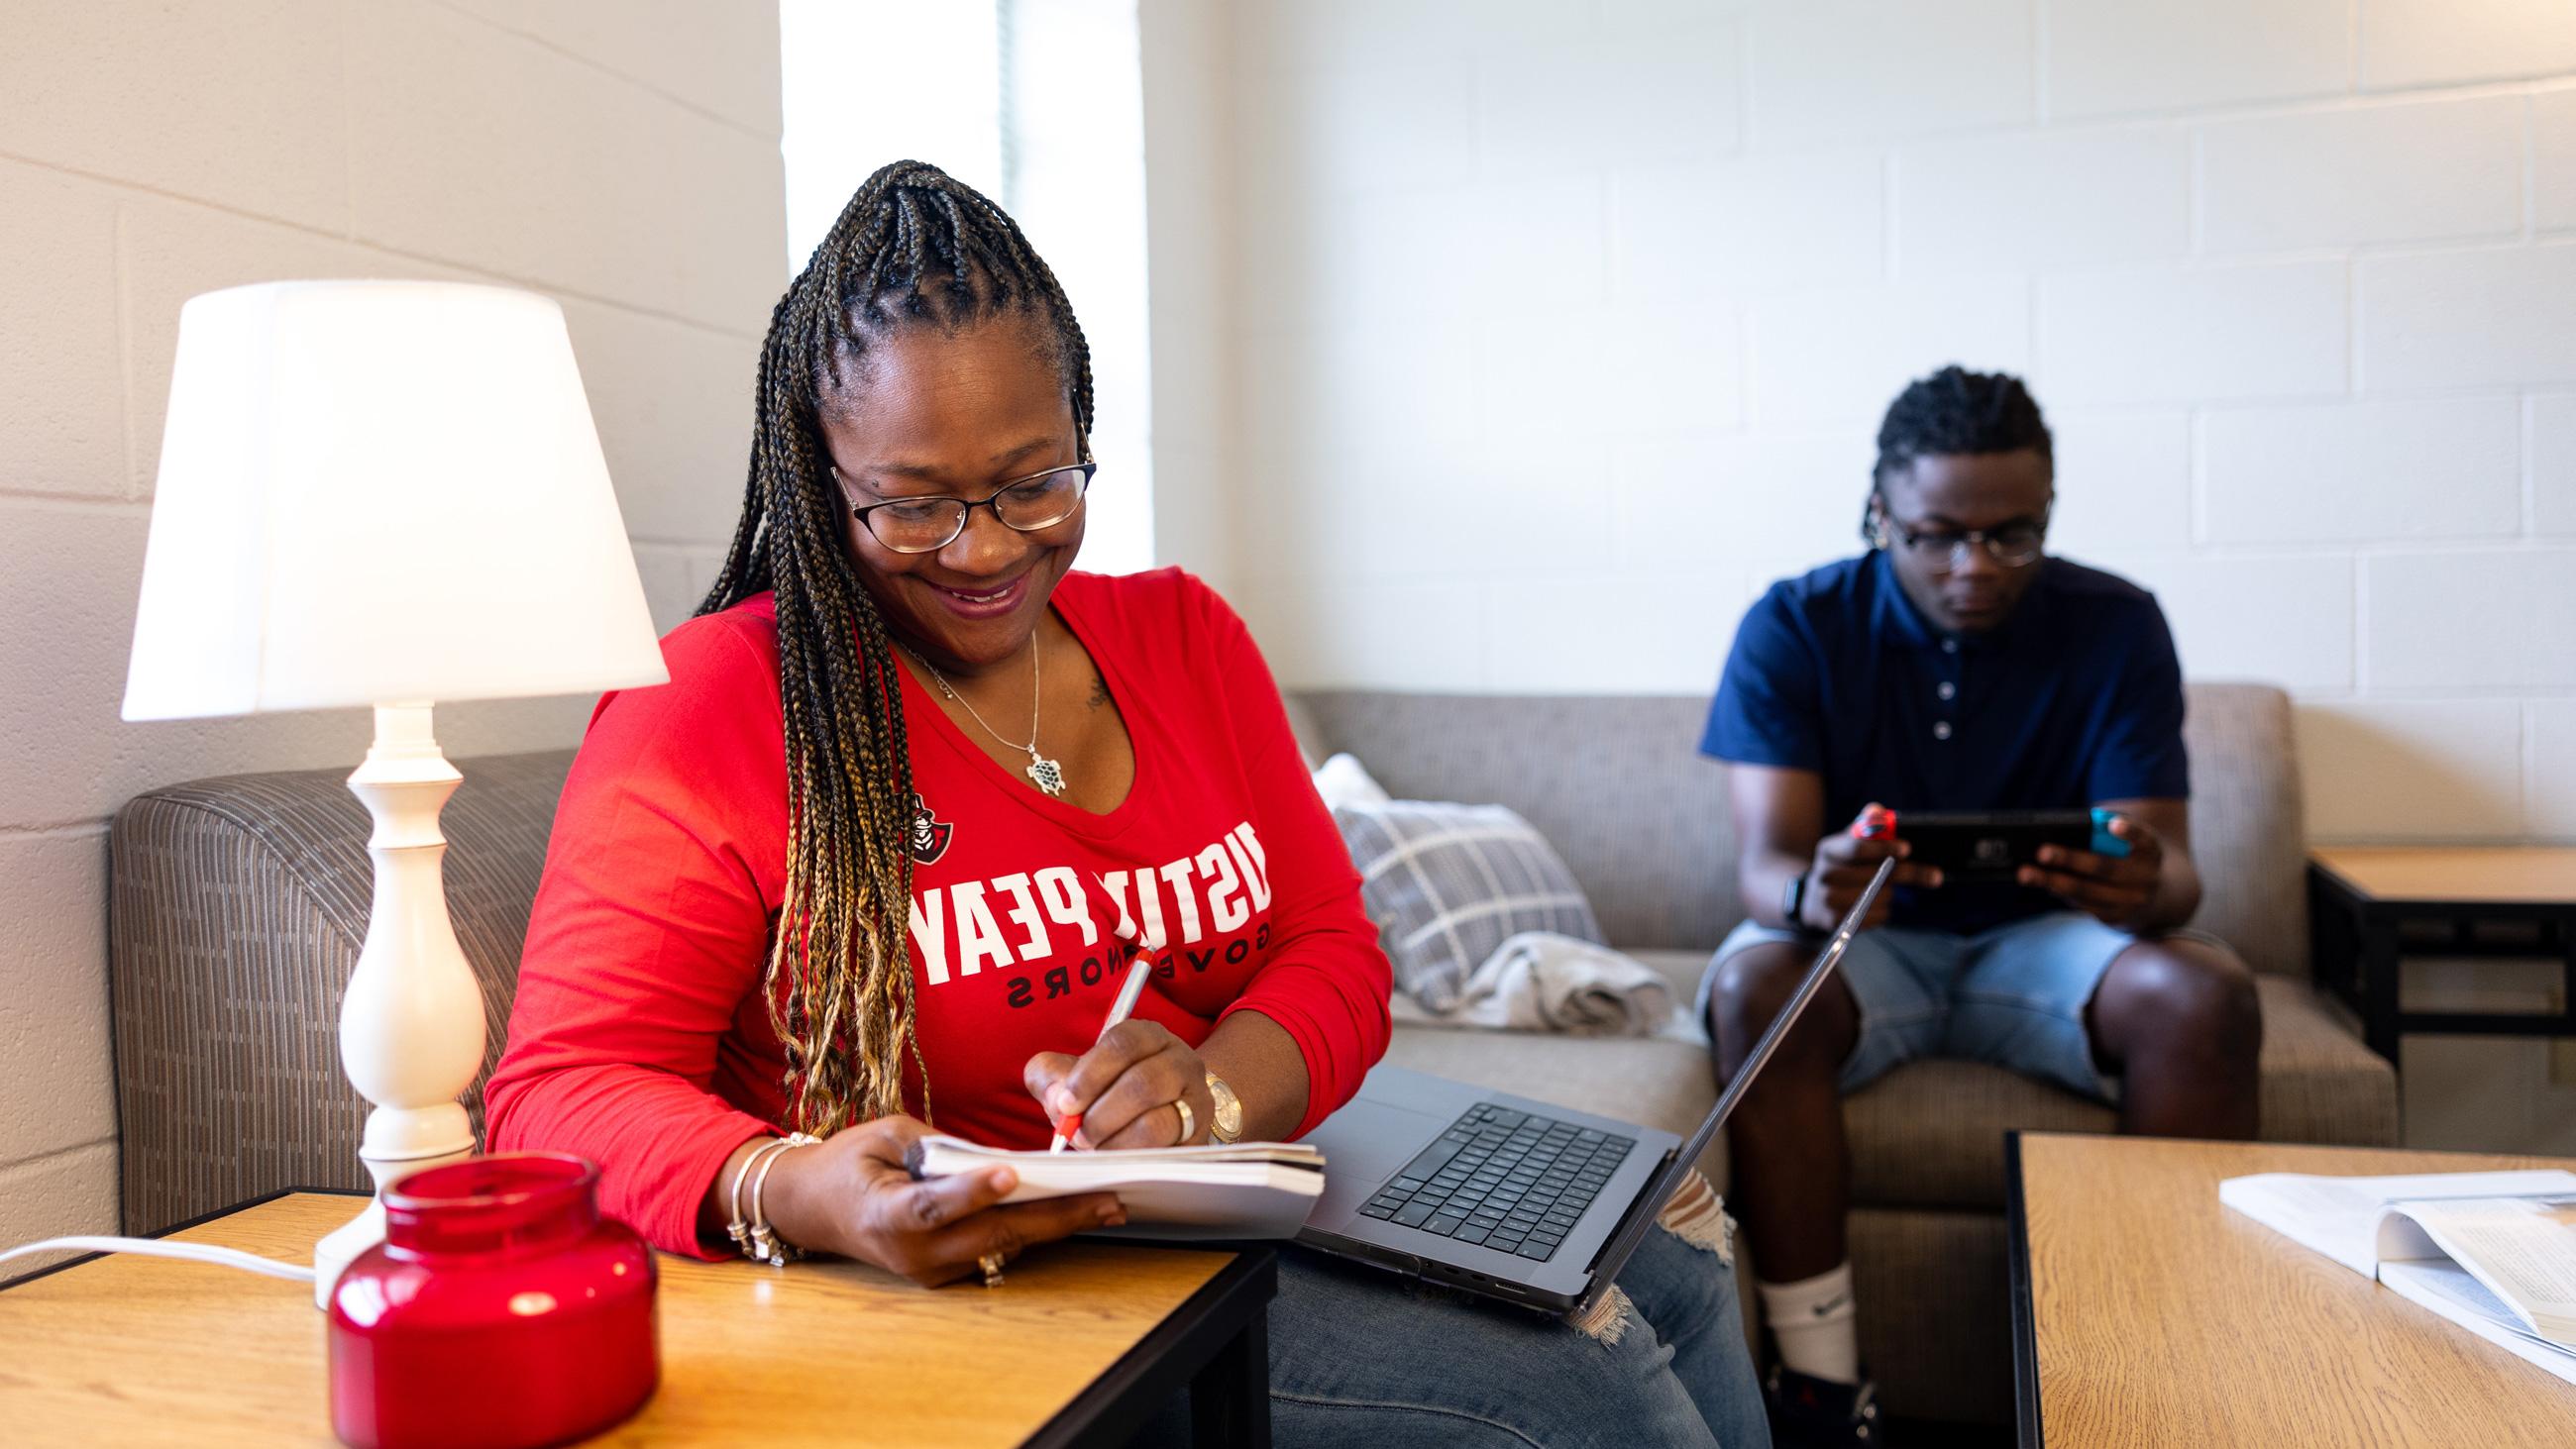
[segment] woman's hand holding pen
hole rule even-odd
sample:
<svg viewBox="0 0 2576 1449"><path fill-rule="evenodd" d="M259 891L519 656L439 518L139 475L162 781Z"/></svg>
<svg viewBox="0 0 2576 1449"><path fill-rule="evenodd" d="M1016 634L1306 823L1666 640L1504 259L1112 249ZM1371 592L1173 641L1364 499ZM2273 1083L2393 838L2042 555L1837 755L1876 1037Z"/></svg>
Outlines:
<svg viewBox="0 0 2576 1449"><path fill-rule="evenodd" d="M1126 1221L1124 1211L1113 1194L1096 1193L1011 1204L1001 1202L1018 1180L1008 1167L921 1181L912 1179L905 1163L906 1150L929 1129L913 1118L892 1115L848 1128L813 1146L789 1149L772 1165L763 1196L769 1218L786 1240L808 1250L843 1255L880 1266L928 1287L978 1272L978 1259L992 1253L1009 1260L1031 1245Z"/></svg>
<svg viewBox="0 0 2576 1449"><path fill-rule="evenodd" d="M1207 1070L1198 1052L1159 1023L1130 1018L1112 1027L1080 1058L1054 1052L1038 1053L1024 1067L1024 1085L1054 1122L1079 1117L1075 1146L1096 1150L1163 1147L1207 1141L1216 1108L1206 1082ZM1187 1102L1186 1117L1174 1104Z"/></svg>
<svg viewBox="0 0 2576 1449"><path fill-rule="evenodd" d="M1161 1025L1130 1019L1157 961L1155 951L1144 946L1132 918L1120 904L1114 934L1129 945L1132 958L1094 1046L1078 1058L1057 1052L1038 1053L1024 1065L1023 1084L1057 1127L1055 1151L1071 1145L1096 1150L1166 1147L1207 1140L1216 1113L1205 1065L1198 1052ZM1102 882L1103 893L1113 902L1120 898Z"/></svg>

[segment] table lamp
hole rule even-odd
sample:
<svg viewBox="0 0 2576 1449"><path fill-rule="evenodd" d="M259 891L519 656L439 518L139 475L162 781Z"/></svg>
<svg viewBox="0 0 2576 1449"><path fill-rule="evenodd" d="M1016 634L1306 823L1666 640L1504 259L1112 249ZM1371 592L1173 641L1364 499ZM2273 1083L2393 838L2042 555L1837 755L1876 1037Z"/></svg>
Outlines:
<svg viewBox="0 0 2576 1449"><path fill-rule="evenodd" d="M383 1236L382 1188L407 1172L472 1155L476 1142L459 1098L478 1072L486 1043L480 994L446 913L438 814L461 780L432 735L433 702L591 692L667 680L560 308L537 294L479 285L389 281L273 282L198 295L183 306L123 715L129 721L372 706L375 741L348 784L372 814L373 895L368 930L339 1015L341 1059L352 1084L372 1104L359 1153L379 1193L357 1218L316 1245L316 1303L324 1301L342 1267Z"/></svg>

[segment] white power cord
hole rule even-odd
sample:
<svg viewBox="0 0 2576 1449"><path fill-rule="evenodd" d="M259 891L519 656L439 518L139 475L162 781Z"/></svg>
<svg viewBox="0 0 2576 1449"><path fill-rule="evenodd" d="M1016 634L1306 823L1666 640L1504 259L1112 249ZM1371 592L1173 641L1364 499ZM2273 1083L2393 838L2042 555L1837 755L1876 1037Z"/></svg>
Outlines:
<svg viewBox="0 0 2576 1449"><path fill-rule="evenodd" d="M123 1252L208 1263L237 1268L290 1281L311 1282L315 1277L314 1267L220 1246L166 1240L84 1235L51 1238L0 1251L0 1262L44 1251Z"/></svg>

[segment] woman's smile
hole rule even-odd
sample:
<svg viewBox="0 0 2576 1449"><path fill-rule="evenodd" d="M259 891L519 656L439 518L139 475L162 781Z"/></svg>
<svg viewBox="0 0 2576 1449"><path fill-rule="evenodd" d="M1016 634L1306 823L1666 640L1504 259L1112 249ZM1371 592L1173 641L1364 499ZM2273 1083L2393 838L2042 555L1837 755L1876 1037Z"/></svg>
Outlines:
<svg viewBox="0 0 2576 1449"><path fill-rule="evenodd" d="M1024 571L1016 577L1002 583L969 588L942 584L925 578L917 579L944 607L964 619L981 620L1005 616L1017 610L1028 598L1030 571Z"/></svg>

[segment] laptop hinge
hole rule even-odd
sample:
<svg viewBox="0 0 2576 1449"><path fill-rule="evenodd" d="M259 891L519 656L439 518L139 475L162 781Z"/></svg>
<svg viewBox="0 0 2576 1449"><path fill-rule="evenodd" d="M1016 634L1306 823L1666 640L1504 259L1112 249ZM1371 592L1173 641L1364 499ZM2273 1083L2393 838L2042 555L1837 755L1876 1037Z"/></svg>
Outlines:
<svg viewBox="0 0 2576 1449"><path fill-rule="evenodd" d="M1604 1256L1621 1243L1629 1240L1632 1222L1641 1211L1659 1213L1669 1193L1657 1193L1654 1188L1665 1182L1678 1149L1667 1149L1633 1197L1629 1207L1617 1222L1612 1232L1603 1238L1586 1266L1587 1274L1596 1271Z"/></svg>

